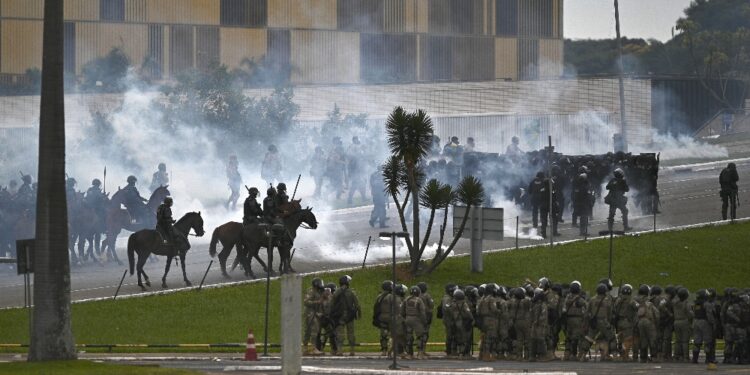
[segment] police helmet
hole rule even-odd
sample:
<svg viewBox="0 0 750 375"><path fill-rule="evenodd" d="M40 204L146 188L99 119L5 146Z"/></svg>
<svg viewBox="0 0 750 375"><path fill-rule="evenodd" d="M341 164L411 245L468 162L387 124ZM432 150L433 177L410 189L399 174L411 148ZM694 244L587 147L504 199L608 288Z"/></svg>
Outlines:
<svg viewBox="0 0 750 375"><path fill-rule="evenodd" d="M708 297L712 299L716 297L717 294L715 288L707 288L707 291Z"/></svg>
<svg viewBox="0 0 750 375"><path fill-rule="evenodd" d="M22 181L25 183L30 184L32 181L32 177L29 175L23 175L22 177Z"/></svg>
<svg viewBox="0 0 750 375"><path fill-rule="evenodd" d="M519 142L519 138L517 136L513 136L511 140L513 144L518 144Z"/></svg>
<svg viewBox="0 0 750 375"><path fill-rule="evenodd" d="M92 184L93 186L97 186L97 187L101 185L101 181L97 178L96 178L92 180Z"/></svg>
<svg viewBox="0 0 750 375"><path fill-rule="evenodd" d="M250 195L257 196L259 194L259 190L255 187L251 187L248 192Z"/></svg>
<svg viewBox="0 0 750 375"><path fill-rule="evenodd" d="M457 286L456 284L450 283L445 285L445 290L446 294L452 295L455 290L456 290Z"/></svg>
<svg viewBox="0 0 750 375"><path fill-rule="evenodd" d="M421 293L423 293L427 292L428 288L427 284L424 282L420 282L416 285L420 288Z"/></svg>
<svg viewBox="0 0 750 375"><path fill-rule="evenodd" d="M335 292L335 291L337 287L335 283L331 282L327 284L326 284L325 288L330 289L331 292Z"/></svg>
<svg viewBox="0 0 750 375"><path fill-rule="evenodd" d="M161 171L166 171L166 164L162 162L158 164L158 169Z"/></svg>
<svg viewBox="0 0 750 375"><path fill-rule="evenodd" d="M671 285L669 285L665 287L664 292L671 297L673 297L675 296L677 291L675 287Z"/></svg>
<svg viewBox="0 0 750 375"><path fill-rule="evenodd" d="M384 280L381 286L383 291L389 292L393 290L393 282L390 280Z"/></svg>
<svg viewBox="0 0 750 375"><path fill-rule="evenodd" d="M533 292L533 301L538 301L544 298L544 291L540 288L536 288Z"/></svg>
<svg viewBox="0 0 750 375"><path fill-rule="evenodd" d="M586 166L583 165L578 168L578 172L579 174L583 174L588 173L588 170Z"/></svg>
<svg viewBox="0 0 750 375"><path fill-rule="evenodd" d="M617 178L622 178L624 177L624 173L622 169L620 168L618 168L614 170L614 176Z"/></svg>
<svg viewBox="0 0 750 375"><path fill-rule="evenodd" d="M340 277L339 282L340 285L350 285L350 281L353 279L348 275L343 275L345 276Z"/></svg>
<svg viewBox="0 0 750 375"><path fill-rule="evenodd" d="M546 277L541 277L538 282L538 286L544 290L545 290L549 289L550 285L550 282L548 278Z"/></svg>
<svg viewBox="0 0 750 375"><path fill-rule="evenodd" d="M689 296L689 292L686 288L682 287L677 290L677 294L678 298L683 301L687 299Z"/></svg>
<svg viewBox="0 0 750 375"><path fill-rule="evenodd" d="M649 296L651 288L647 285L645 284L641 284L639 288L638 294L644 296Z"/></svg>
<svg viewBox="0 0 750 375"><path fill-rule="evenodd" d="M697 299L699 299L704 300L708 298L708 293L705 289L701 289L697 291L696 294Z"/></svg>
<svg viewBox="0 0 750 375"><path fill-rule="evenodd" d="M412 286L410 289L410 294L413 296L419 296L421 293L421 291L419 287L417 286Z"/></svg>
<svg viewBox="0 0 750 375"><path fill-rule="evenodd" d="M470 285L465 287L465 292L464 290L465 295L476 298L479 297L479 293L478 288L472 285Z"/></svg>
<svg viewBox="0 0 750 375"><path fill-rule="evenodd" d="M581 291L581 283L578 281L573 281L572 283L571 281L569 288L571 293L576 294L580 293Z"/></svg>
<svg viewBox="0 0 750 375"><path fill-rule="evenodd" d="M730 169L736 169L736 164L732 162L729 162L727 168Z"/></svg>
<svg viewBox="0 0 750 375"><path fill-rule="evenodd" d="M282 182L283 183L278 183L277 187L275 188L279 191L286 191L287 189L286 184Z"/></svg>
<svg viewBox="0 0 750 375"><path fill-rule="evenodd" d="M504 286L498 286L497 289L496 294L502 298L507 298L508 291L506 287Z"/></svg>
<svg viewBox="0 0 750 375"><path fill-rule="evenodd" d="M166 196L163 201L166 204L171 205L173 202L173 198L170 196Z"/></svg>
<svg viewBox="0 0 750 375"><path fill-rule="evenodd" d="M523 288L519 287L518 287L513 290L513 294L515 298L520 300L525 298L526 294L525 290Z"/></svg>
<svg viewBox="0 0 750 375"><path fill-rule="evenodd" d="M137 182L137 178L135 176L131 175L127 177L127 182L128 184L132 184L136 182Z"/></svg>
<svg viewBox="0 0 750 375"><path fill-rule="evenodd" d="M272 196L276 195L276 189L272 188L274 187L269 187L267 190L267 196Z"/></svg>
<svg viewBox="0 0 750 375"><path fill-rule="evenodd" d="M459 142L459 138L455 136L451 137L451 142L454 143L458 144Z"/></svg>
<svg viewBox="0 0 750 375"><path fill-rule="evenodd" d="M600 280L599 279L599 283L605 285L608 291L610 291L613 289L613 285L612 281L608 278L604 278Z"/></svg>
<svg viewBox="0 0 750 375"><path fill-rule="evenodd" d="M551 290L560 296L562 296L562 293L563 289L561 284L557 283L554 283L550 288Z"/></svg>
<svg viewBox="0 0 750 375"><path fill-rule="evenodd" d="M583 181L587 180L588 177L586 173L580 173L578 177L579 181Z"/></svg>
<svg viewBox="0 0 750 375"><path fill-rule="evenodd" d="M543 171L539 171L538 173L537 171L536 177L539 178L544 178L545 176L544 172Z"/></svg>
<svg viewBox="0 0 750 375"><path fill-rule="evenodd" d="M493 283L489 283L491 284L485 284L484 287L485 291L485 295L494 295L497 291L497 285Z"/></svg>
<svg viewBox="0 0 750 375"><path fill-rule="evenodd" d="M318 278L314 278L312 281L312 286L315 288L321 289L324 287L324 283L322 279Z"/></svg>
<svg viewBox="0 0 750 375"><path fill-rule="evenodd" d="M481 284L478 288L477 286L478 293L480 297L481 297L488 294L487 289L487 284Z"/></svg>
<svg viewBox="0 0 750 375"><path fill-rule="evenodd" d="M662 289L659 285L656 285L652 286L650 295L653 296L658 296L662 294Z"/></svg>
<svg viewBox="0 0 750 375"><path fill-rule="evenodd" d="M632 286L629 284L624 284L620 289L620 293L624 295L631 295L632 293Z"/></svg>
<svg viewBox="0 0 750 375"><path fill-rule="evenodd" d="M527 284L524 288L525 291L527 296L529 297L533 297L534 289L535 289L531 284Z"/></svg>
<svg viewBox="0 0 750 375"><path fill-rule="evenodd" d="M405 285L401 284L397 284L395 291L395 292L397 295L402 297L405 296L407 289L407 288Z"/></svg>
<svg viewBox="0 0 750 375"><path fill-rule="evenodd" d="M275 145L271 144L270 146L269 144L268 151L271 152L277 152L277 147Z"/></svg>
<svg viewBox="0 0 750 375"><path fill-rule="evenodd" d="M608 290L606 285L602 283L601 283L597 285L596 291L598 295L602 295L606 294Z"/></svg>
<svg viewBox="0 0 750 375"><path fill-rule="evenodd" d="M455 289L453 292L453 298L455 298L457 300L464 300L465 298L465 294L463 290L459 289Z"/></svg>

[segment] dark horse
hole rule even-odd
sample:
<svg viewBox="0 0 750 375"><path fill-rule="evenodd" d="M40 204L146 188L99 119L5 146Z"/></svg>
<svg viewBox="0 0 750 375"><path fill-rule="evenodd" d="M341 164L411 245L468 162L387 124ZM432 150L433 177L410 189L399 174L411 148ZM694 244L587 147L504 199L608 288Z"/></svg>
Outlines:
<svg viewBox="0 0 750 375"><path fill-rule="evenodd" d="M186 252L191 248L187 237L191 229L194 230L196 235L200 237L204 235L203 220L200 213L191 212L186 214L175 223L174 228L175 237L179 237L171 244L164 245L161 235L156 230L150 229L146 229L135 232L129 236L127 249L130 271L132 276L136 268L134 256L137 251L138 257L137 269L138 273L138 285L145 290L141 280L141 274L145 279L146 285L150 287L150 281L143 268L150 254L167 256L167 260L164 275L162 279L162 287L167 289L166 279L173 257L179 256L181 262L183 277L187 286L192 285L186 276L185 263Z"/></svg>
<svg viewBox="0 0 750 375"><path fill-rule="evenodd" d="M107 256L121 264L116 252L116 238L123 229L128 231L135 232L144 229L154 228L156 224L156 211L158 207L170 193L166 186L162 186L154 190L148 202L141 209L142 217L132 217L130 211L120 207L125 204L125 197L122 190L118 190L111 198L106 213L106 237L102 242L102 251L106 251Z"/></svg>
<svg viewBox="0 0 750 375"><path fill-rule="evenodd" d="M248 276L255 277L251 269L251 261L254 257L268 273L274 274L272 267L274 246L278 247L281 259L280 268L280 273L293 272L290 253L298 228L303 224L312 229L316 229L318 224L311 208L300 209L299 201L293 201L282 207L282 220L284 224L279 229L269 250L268 245L268 238L266 234L268 228L266 224L256 223L245 226L236 222L230 222L216 228L213 233L209 251L212 257L216 255L216 246L219 241L224 248L218 253L223 276L228 277L226 270L226 261L235 245L237 246L237 261L241 262ZM268 266L259 257L259 249L266 246L268 255Z"/></svg>

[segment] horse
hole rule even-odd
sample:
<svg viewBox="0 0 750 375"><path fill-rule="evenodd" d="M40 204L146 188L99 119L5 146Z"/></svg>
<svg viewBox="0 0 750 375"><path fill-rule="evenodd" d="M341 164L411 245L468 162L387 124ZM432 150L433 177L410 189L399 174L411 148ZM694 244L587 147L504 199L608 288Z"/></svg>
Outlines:
<svg viewBox="0 0 750 375"><path fill-rule="evenodd" d="M187 286L192 286L186 275L185 256L190 247L188 238L191 228L199 238L204 235L203 222L200 212L191 212L186 214L174 224L174 234L180 240L170 244L164 244L160 233L153 229L148 229L140 230L130 235L128 239L127 251L129 264L130 275L132 276L136 268L138 272L138 284L142 290L146 290L142 282L141 275L145 280L146 285L150 287L150 282L148 277L144 271L143 267L151 254L167 256L167 260L164 274L162 280L162 287L167 289L166 279L172 260L175 256L179 256L182 268L183 278ZM138 254L137 268L135 264L135 253Z"/></svg>
<svg viewBox="0 0 750 375"><path fill-rule="evenodd" d="M212 258L217 255L217 243L221 243L222 248L218 255L222 274L227 279L231 278L226 270L226 262L233 248L237 246L238 250L237 252L238 256L236 260L242 262L245 271L245 275L253 278L256 278L250 266L250 260L244 257L240 258L239 254L245 254L241 251L242 243L242 239L243 223L232 221L221 225L213 231L209 248L209 253ZM268 272L267 266L259 256L255 254L255 258L262 266L265 272Z"/></svg>
<svg viewBox="0 0 750 375"><path fill-rule="evenodd" d="M122 264L117 255L116 250L116 238L123 229L131 232L135 232L144 229L154 228L156 224L156 211L158 207L163 201L165 197L170 195L168 186L161 186L155 190L150 197L149 201L145 204L142 217L137 217L135 221L127 209L121 207L125 202L125 197L120 188L111 198L106 211L106 216L105 220L106 224L106 237L102 242L102 251L105 251L110 258L115 260L118 264Z"/></svg>
<svg viewBox="0 0 750 375"><path fill-rule="evenodd" d="M299 206L299 201L289 202L297 206L292 205L293 209L287 212L282 219L284 225L273 225L270 231L273 235L272 242L269 247L268 228L268 224L263 224L255 223L244 226L242 233L242 240L243 246L238 248L238 257L241 259L246 258L248 265L252 257L256 257L261 247L266 247L267 251L267 270L274 276L273 265L273 246L279 247L280 261L280 265L279 272L282 274L290 272L295 272L291 265L291 256L290 251L297 234L297 229L304 224L311 229L317 229L318 222L310 207L303 209Z"/></svg>

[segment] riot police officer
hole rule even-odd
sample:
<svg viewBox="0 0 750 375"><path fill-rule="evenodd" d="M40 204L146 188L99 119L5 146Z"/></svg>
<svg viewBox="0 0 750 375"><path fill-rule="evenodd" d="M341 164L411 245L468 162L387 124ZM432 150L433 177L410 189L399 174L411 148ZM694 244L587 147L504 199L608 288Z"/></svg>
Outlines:
<svg viewBox="0 0 750 375"><path fill-rule="evenodd" d="M729 163L727 167L721 171L719 178L721 188L720 192L720 196L722 200L722 219L727 220L727 213L731 203L730 217L732 220L736 219L737 198L738 188L737 183L739 179L735 163Z"/></svg>
<svg viewBox="0 0 750 375"><path fill-rule="evenodd" d="M627 197L624 195L629 191L629 187L625 179L624 173L622 169L618 168L614 172L614 178L610 180L606 187L609 191L605 199L605 203L609 205L608 226L610 231L613 229L614 217L618 208L621 212L624 229L626 231L633 229L628 224L628 220Z"/></svg>
<svg viewBox="0 0 750 375"><path fill-rule="evenodd" d="M251 187L248 191L249 195L246 199L244 203L244 209L243 224L246 225L259 222L263 215L263 211L260 205L257 201L257 197L259 193L258 189L255 187Z"/></svg>
<svg viewBox="0 0 750 375"><path fill-rule="evenodd" d="M156 229L162 236L163 240L165 244L173 242L174 236L173 225L175 222L172 217L172 212L171 208L173 204L173 199L169 196L167 196L157 209L157 225Z"/></svg>
<svg viewBox="0 0 750 375"><path fill-rule="evenodd" d="M267 195L263 202L263 217L267 223L276 224L282 223L278 217L278 208L276 204L276 199L277 191L272 187L267 188Z"/></svg>
<svg viewBox="0 0 750 375"><path fill-rule="evenodd" d="M544 181L544 172L539 171L536 176L530 183L528 189L529 198L532 212L532 217L533 227L536 228L538 227L538 219L540 206L544 198L542 193ZM549 199L548 197L545 199Z"/></svg>
<svg viewBox="0 0 750 375"><path fill-rule="evenodd" d="M344 275L339 280L339 288L337 288L333 296L333 307L336 311L332 312L332 317L336 326L335 330L337 343L336 347L339 355L343 346L344 334L344 330L346 330L347 339L349 343L350 349L349 355L354 357L355 353L354 349L355 345L354 320L361 318L361 310L358 298L355 292L350 288L351 278L349 275Z"/></svg>
<svg viewBox="0 0 750 375"><path fill-rule="evenodd" d="M406 350L412 360L414 356L414 344L415 336L417 341L418 355L418 359L425 359L426 333L426 325L427 321L426 312L426 308L421 298L421 289L417 286L410 287L410 296L401 304L401 314L404 318L406 334Z"/></svg>
<svg viewBox="0 0 750 375"><path fill-rule="evenodd" d="M319 342L314 343L313 348L309 348L310 338L317 338L320 332L320 320L322 316L324 299L323 300L324 284L323 279L317 278L313 278L311 287L307 291L303 302L305 307L304 326L304 331L303 342L305 355L319 355L323 354L318 347Z"/></svg>
<svg viewBox="0 0 750 375"><path fill-rule="evenodd" d="M100 220L98 221L100 230L104 226L105 212L105 204L107 199L106 195L102 192L101 187L101 181L96 178L92 180L92 185L86 192L84 199L84 203L94 210L98 216Z"/></svg>
<svg viewBox="0 0 750 375"><path fill-rule="evenodd" d="M289 197L287 193L287 187L285 183L281 182L277 184L276 191L275 202L277 209L284 205L284 204L289 203Z"/></svg>

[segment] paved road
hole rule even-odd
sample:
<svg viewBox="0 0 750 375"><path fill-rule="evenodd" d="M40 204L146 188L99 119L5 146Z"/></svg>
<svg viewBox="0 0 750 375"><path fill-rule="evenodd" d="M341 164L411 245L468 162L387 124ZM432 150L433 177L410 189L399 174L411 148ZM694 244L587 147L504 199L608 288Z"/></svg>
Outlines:
<svg viewBox="0 0 750 375"><path fill-rule="evenodd" d="M409 366L399 372L408 374L412 371L439 372L447 374L510 373L536 373L541 372L554 373L599 374L649 374L653 373L668 374L700 374L706 372L706 364L665 363L601 362L595 359L588 363L555 361L551 362L522 362L508 361L482 362L475 360L445 360L435 353L436 357L429 360L399 360L399 365ZM279 374L280 361L277 356L255 362L246 362L231 354L196 354L189 357L164 354L126 355L81 354L79 358L127 364L150 365L158 364L163 367L190 369L210 374ZM328 373L357 373L355 369L364 370L376 370L378 374L400 373L387 370L392 361L382 357L366 356L353 357L303 358L303 369L305 373L319 374ZM718 373L745 374L750 373L750 366L718 365ZM0 355L0 360L23 360L22 356Z"/></svg>
<svg viewBox="0 0 750 375"><path fill-rule="evenodd" d="M296 254L292 265L300 272L309 272L361 265L368 237L373 236L367 264L382 263L391 256L390 242L381 241L377 237L379 230L368 226L369 207L316 213L320 224L318 230L300 230L296 245ZM657 216L657 227L662 228L719 220L720 202L718 195L718 174L726 163L719 162L687 167L669 167L662 172L659 183L663 207L662 214ZM71 269L72 296L73 300L113 296L126 266L109 263L104 265L89 264ZM23 306L23 279L6 265L0 265L0 307ZM188 254L187 267L188 276L194 284L199 283L211 259L208 253L208 235L202 238L191 237L193 247ZM484 241L484 249L497 249L512 248L515 244L515 213L512 207L506 206L506 240L498 242ZM545 243L530 227L528 214L521 213L519 246ZM164 258L155 263L148 263L145 268L154 284L153 291L162 290L158 282L163 272ZM631 225L638 230L647 230L653 227L653 217L641 217L637 209L631 206ZM595 208L595 219L590 234L606 229L606 207L599 203ZM127 275L119 295L142 293L134 276ZM578 229L570 226L569 221L559 227L562 236L555 241L578 239ZM742 188L740 194L741 207L738 211L738 217L750 216L747 188ZM208 285L228 282L220 274L215 261L206 279ZM181 272L173 265L168 278L169 287L183 287ZM737 161L740 177L750 175L750 160ZM124 245L126 237L118 239L120 259L126 260ZM456 249L459 254L468 251L468 242L461 240ZM233 281L246 280L237 269L232 275ZM256 275L263 276L260 267L253 263ZM401 257L407 255L402 248L399 253ZM203 212L209 222L210 212ZM395 210L388 215L395 217ZM209 234L213 227L207 226Z"/></svg>

